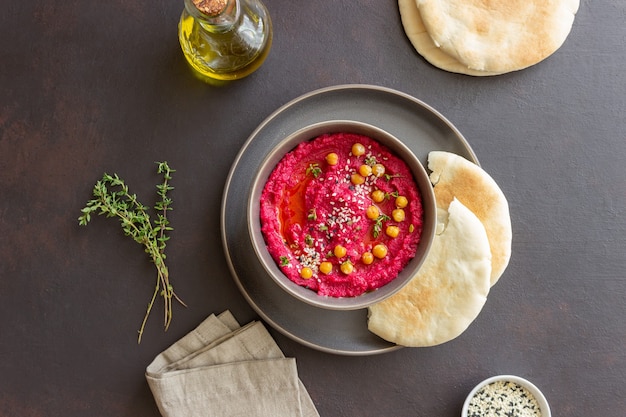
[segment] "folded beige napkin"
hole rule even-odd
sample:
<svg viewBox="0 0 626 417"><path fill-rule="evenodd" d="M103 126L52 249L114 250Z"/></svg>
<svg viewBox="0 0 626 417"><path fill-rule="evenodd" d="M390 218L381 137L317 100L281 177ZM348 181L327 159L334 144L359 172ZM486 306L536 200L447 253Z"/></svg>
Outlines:
<svg viewBox="0 0 626 417"><path fill-rule="evenodd" d="M252 322L242 327L228 310L218 316L212 314L195 329L155 358L146 370L146 378L161 413L164 417L253 417L257 416L278 417L320 417L307 391L298 377L295 359L285 357L261 322Z"/></svg>

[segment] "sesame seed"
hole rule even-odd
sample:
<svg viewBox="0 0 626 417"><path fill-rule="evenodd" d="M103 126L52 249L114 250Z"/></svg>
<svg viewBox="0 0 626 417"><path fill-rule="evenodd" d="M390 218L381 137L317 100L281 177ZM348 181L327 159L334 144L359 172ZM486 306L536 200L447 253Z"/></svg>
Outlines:
<svg viewBox="0 0 626 417"><path fill-rule="evenodd" d="M468 417L506 417L510 416L517 417L541 417L541 411L536 399L527 389L513 382L507 381L497 381L487 385L479 390L470 401L468 409Z"/></svg>

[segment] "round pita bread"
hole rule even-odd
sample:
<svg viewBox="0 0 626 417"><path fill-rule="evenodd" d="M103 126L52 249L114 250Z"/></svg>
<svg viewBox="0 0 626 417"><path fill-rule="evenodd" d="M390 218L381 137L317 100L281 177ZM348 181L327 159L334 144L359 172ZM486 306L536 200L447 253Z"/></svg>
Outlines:
<svg viewBox="0 0 626 417"><path fill-rule="evenodd" d="M463 333L479 314L485 304L490 287L491 257L486 231L478 218L458 200L452 200L447 210L438 209L438 226L442 226L443 231L438 230L426 259L419 271L406 286L388 299L369 307L368 328L371 332L390 342L409 347L422 347L438 345L453 339Z"/></svg>
<svg viewBox="0 0 626 417"><path fill-rule="evenodd" d="M460 201L480 219L487 233L491 250L492 258L491 285L496 283L508 265L511 254L512 230L508 203L504 194L493 178L477 165L456 154L442 151L434 151L429 153L428 160L428 167L431 171L430 178L434 186L434 190L437 206L445 209L455 198Z"/></svg>
<svg viewBox="0 0 626 417"><path fill-rule="evenodd" d="M400 11L405 32L418 52L434 65L444 70L471 75L495 75L523 69L542 61L561 47L571 30L575 15L579 7L579 0L399 0Z"/></svg>
<svg viewBox="0 0 626 417"><path fill-rule="evenodd" d="M406 35L416 50L420 55L434 66L447 71L457 73L474 76L485 76L498 75L499 73L493 72L472 70L449 55L436 46L432 39L426 30L421 17L415 0L398 0L401 19Z"/></svg>

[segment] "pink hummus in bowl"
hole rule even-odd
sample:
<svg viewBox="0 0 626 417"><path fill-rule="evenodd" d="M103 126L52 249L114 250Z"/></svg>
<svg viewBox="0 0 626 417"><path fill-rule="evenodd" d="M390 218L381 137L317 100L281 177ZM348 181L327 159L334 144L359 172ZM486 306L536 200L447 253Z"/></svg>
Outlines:
<svg viewBox="0 0 626 417"><path fill-rule="evenodd" d="M434 234L436 209L428 175L419 161L405 145L393 136L369 124L347 121L329 121L307 127L289 136L268 156L254 182L248 211L253 245L261 262L272 278L284 289L299 299L322 308L341 309L364 308L395 293L414 276L429 248Z"/></svg>

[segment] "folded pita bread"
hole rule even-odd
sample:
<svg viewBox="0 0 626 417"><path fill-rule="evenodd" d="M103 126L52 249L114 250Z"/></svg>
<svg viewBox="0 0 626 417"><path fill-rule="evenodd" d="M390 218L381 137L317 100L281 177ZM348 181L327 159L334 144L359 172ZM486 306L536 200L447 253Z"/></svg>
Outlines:
<svg viewBox="0 0 626 417"><path fill-rule="evenodd" d="M422 347L438 345L454 339L467 329L483 308L490 288L491 258L490 248L485 229L479 219L467 208L455 198L447 207L447 211L438 208L438 230L428 254L420 270L405 287L391 297L370 307L368 311L368 330L390 342L409 347Z"/></svg>
<svg viewBox="0 0 626 417"><path fill-rule="evenodd" d="M508 203L502 191L493 178L480 167L472 162L456 154L442 151L434 151L429 153L428 160L428 167L431 171L430 178L434 186L434 190L437 206L445 209L456 198L478 217L484 226L488 236L492 257L491 286L496 283L508 265L511 254L512 230Z"/></svg>
<svg viewBox="0 0 626 417"><path fill-rule="evenodd" d="M575 15L579 7L579 0L399 0L400 10L405 31L418 52L434 65L446 70L471 75L494 75L524 69L545 59L561 47L571 30ZM423 31L424 35L416 35Z"/></svg>
<svg viewBox="0 0 626 417"><path fill-rule="evenodd" d="M434 66L447 71L457 73L474 76L489 76L501 74L497 72L481 71L471 69L443 51L436 45L428 33L425 27L416 4L416 0L398 0L401 19L405 32L409 40L419 54Z"/></svg>

